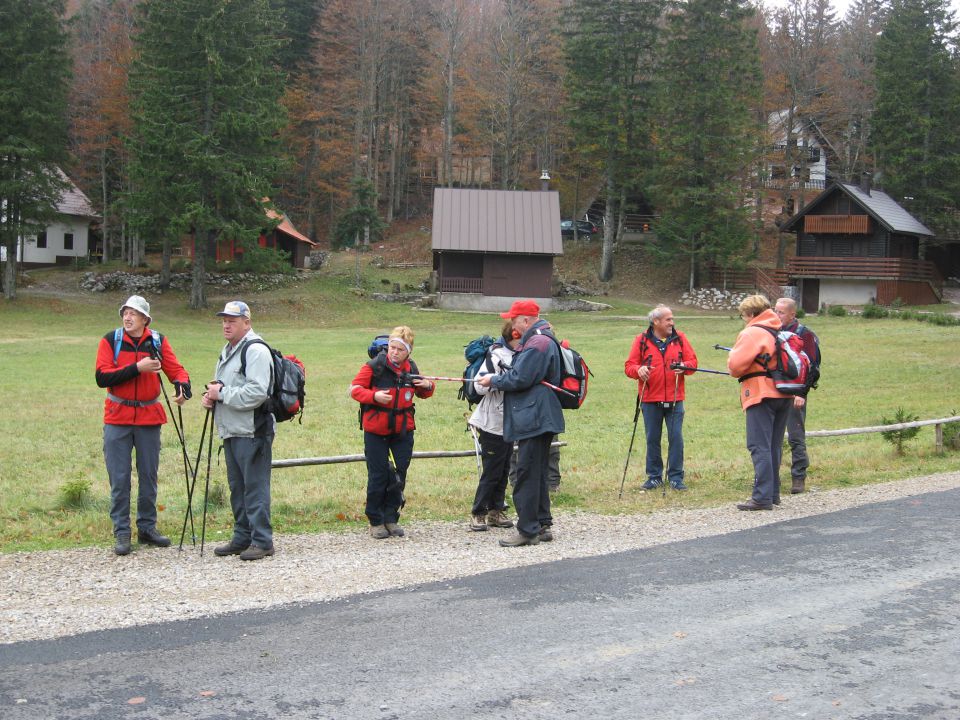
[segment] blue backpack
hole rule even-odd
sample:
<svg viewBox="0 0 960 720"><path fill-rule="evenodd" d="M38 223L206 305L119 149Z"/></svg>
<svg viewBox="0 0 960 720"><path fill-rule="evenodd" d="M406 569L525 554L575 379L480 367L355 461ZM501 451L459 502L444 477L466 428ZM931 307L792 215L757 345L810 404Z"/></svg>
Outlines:
<svg viewBox="0 0 960 720"><path fill-rule="evenodd" d="M464 354L467 364L462 375L464 379L458 393L458 398L467 401L469 406L479 403L483 396L476 391L476 387L473 380L482 367L486 364L487 372L492 372L493 368L490 353L491 348L496 345L496 341L489 335L484 335L471 341L465 348Z"/></svg>

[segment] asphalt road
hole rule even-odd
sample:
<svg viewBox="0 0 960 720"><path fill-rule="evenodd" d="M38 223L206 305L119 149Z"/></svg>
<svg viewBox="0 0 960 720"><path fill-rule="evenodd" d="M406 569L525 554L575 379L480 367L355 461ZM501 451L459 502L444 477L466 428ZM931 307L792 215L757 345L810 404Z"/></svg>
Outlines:
<svg viewBox="0 0 960 720"><path fill-rule="evenodd" d="M700 540L594 558L564 561L327 603L235 614L220 618L93 633L64 639L0 646L0 719L11 720L74 718L345 718L677 718L759 720L767 718L960 719L960 584L958 528L960 490L951 490Z"/></svg>

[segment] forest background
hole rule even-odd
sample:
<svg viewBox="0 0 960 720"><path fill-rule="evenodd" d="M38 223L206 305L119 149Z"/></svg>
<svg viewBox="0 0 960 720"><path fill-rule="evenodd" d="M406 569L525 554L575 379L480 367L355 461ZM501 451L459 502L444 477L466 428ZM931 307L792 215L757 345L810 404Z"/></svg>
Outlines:
<svg viewBox="0 0 960 720"><path fill-rule="evenodd" d="M168 277L170 249L184 232L210 236L230 234L253 247L263 224L262 198L270 198L307 235L337 245L370 240L397 219L429 215L435 185L533 190L548 169L565 217L579 216L601 198L604 236L598 277L609 281L626 212L657 214L659 260L688 263L692 285L707 262L741 265L759 254L766 239L758 207L770 153L779 153L793 173L803 177L812 135L827 145L834 179L849 180L867 173L937 233L939 243L956 239L960 94L955 23L945 0L857 0L840 19L828 0L789 0L771 9L736 0L70 0L0 0L0 44L4 56L0 98L6 129L0 149L0 195L8 212L0 228L9 249L28 224L41 222L58 189L56 178L37 188L52 163L60 163L90 197L101 217L105 256L142 264L147 247L163 248L163 274ZM198 243L191 307L205 306L203 243ZM813 193L783 182L782 207L800 207ZM786 112L785 137L770 134L769 116ZM774 257L781 264L787 240L773 231ZM15 293L16 274L8 266L4 278L7 298ZM251 251L248 261L263 266L269 260Z"/></svg>

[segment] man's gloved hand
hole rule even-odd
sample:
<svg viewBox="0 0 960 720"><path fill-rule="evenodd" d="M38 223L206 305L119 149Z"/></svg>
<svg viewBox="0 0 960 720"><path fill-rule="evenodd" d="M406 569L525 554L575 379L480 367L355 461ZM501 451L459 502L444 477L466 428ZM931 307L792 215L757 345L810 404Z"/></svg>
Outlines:
<svg viewBox="0 0 960 720"><path fill-rule="evenodd" d="M191 386L189 382L182 382L174 381L173 384L177 392L177 396L180 396L187 400L191 398L192 396Z"/></svg>

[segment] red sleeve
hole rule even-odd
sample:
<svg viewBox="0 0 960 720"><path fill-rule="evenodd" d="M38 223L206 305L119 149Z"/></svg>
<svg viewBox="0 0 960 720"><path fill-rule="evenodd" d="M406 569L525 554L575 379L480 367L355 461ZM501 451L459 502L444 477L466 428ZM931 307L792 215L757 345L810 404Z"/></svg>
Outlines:
<svg viewBox="0 0 960 720"><path fill-rule="evenodd" d="M376 391L370 387L372 383L373 375L373 371L371 367L365 363L356 375L351 384L350 390L350 394L353 399L363 404L374 404L374 395Z"/></svg>
<svg viewBox="0 0 960 720"><path fill-rule="evenodd" d="M161 360L161 367L164 373L171 382L189 383L190 382L188 373L180 363L167 337L163 335L160 348Z"/></svg>
<svg viewBox="0 0 960 720"><path fill-rule="evenodd" d="M643 364L643 359L641 349L643 334L637 336L633 342L629 355L624 364L624 369L625 375L631 378L639 380L638 370Z"/></svg>
<svg viewBox="0 0 960 720"><path fill-rule="evenodd" d="M430 397L434 394L436 387L436 383L431 381L431 387L427 389L419 388L419 387L415 389L415 394L418 398L425 399Z"/></svg>
<svg viewBox="0 0 960 720"><path fill-rule="evenodd" d="M684 366L691 369L683 374L687 375L693 374L698 365L698 359L696 354L684 333L679 333L681 341L681 348Z"/></svg>

